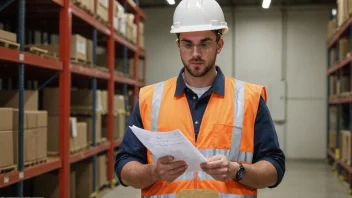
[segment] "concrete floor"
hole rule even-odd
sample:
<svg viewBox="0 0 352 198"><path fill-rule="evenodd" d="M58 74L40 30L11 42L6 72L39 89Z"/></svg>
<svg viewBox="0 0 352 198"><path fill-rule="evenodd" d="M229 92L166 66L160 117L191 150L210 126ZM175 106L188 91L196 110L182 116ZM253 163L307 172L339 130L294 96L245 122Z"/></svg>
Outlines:
<svg viewBox="0 0 352 198"><path fill-rule="evenodd" d="M263 198L281 198L283 197L288 198L292 197L297 198L297 197L310 198L352 198L348 194L348 188L346 184L342 184L333 174L331 167L324 162L296 162L288 161L286 174L280 186L274 189L267 189L259 190L258 197ZM110 191L101 197L105 198L140 198L140 191L135 189L122 187L117 187L114 191Z"/></svg>

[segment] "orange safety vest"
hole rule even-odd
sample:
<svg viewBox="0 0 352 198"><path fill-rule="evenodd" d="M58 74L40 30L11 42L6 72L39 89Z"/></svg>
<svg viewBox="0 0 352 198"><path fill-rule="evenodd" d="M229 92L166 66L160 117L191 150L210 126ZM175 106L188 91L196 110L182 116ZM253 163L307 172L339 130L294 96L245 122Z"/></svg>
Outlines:
<svg viewBox="0 0 352 198"><path fill-rule="evenodd" d="M182 95L175 97L175 95L177 77L165 81L145 87L140 90L140 96L139 100L140 110L143 125L146 130L162 132L170 131L178 129L186 136L203 155L207 158L220 154L227 156L229 160L250 164L252 163L254 148L254 127L258 107L261 95L266 102L266 91L265 87L248 83L225 76L225 96L212 93L201 122L200 130L196 142L192 118L187 99L184 92ZM214 180L211 176L202 171L200 172L187 172L182 175L173 182L169 183L162 180L158 181L146 189L142 189L142 198L175 198L177 193L184 189L207 189L216 190L221 198L255 198L257 194L257 190L243 185L231 179L224 182ZM157 161L149 150L147 152L148 163L151 164Z"/></svg>

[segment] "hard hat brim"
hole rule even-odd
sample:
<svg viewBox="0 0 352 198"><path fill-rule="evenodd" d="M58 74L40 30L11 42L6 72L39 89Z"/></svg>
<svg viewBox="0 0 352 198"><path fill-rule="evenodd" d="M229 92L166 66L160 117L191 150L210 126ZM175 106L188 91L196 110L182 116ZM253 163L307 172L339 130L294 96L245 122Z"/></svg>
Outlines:
<svg viewBox="0 0 352 198"><path fill-rule="evenodd" d="M177 33L194 32L205 31L218 30L222 29L224 30L222 34L224 34L228 32L228 27L226 26L211 26L205 25L207 26L202 25L198 26L185 26L177 28L174 28L172 25L170 33Z"/></svg>

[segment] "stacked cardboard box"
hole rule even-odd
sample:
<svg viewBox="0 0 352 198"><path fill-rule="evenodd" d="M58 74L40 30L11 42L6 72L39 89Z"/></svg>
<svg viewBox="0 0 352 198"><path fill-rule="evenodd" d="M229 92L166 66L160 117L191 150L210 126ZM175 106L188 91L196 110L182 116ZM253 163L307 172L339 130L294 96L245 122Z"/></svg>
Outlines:
<svg viewBox="0 0 352 198"><path fill-rule="evenodd" d="M71 42L70 50L71 54L70 55L71 59L85 61L87 61L87 39L82 36L78 34L74 34L76 35L71 35ZM52 53L59 54L60 50L59 48L59 44L39 45L36 44L37 47L43 49L48 50L49 53Z"/></svg>
<svg viewBox="0 0 352 198"><path fill-rule="evenodd" d="M337 0L337 8L338 6L337 13L338 27L341 27L345 21L346 21L349 16L348 5L348 0Z"/></svg>
<svg viewBox="0 0 352 198"><path fill-rule="evenodd" d="M90 89L71 89L71 112L75 114L91 114L93 109L92 110L93 98L93 91ZM108 109L104 109L102 108L107 106L107 99L103 98L101 90L97 90L96 95L96 112L102 113Z"/></svg>
<svg viewBox="0 0 352 198"><path fill-rule="evenodd" d="M8 41L16 43L17 41L17 35L14 33L3 30L0 30L0 39L7 41Z"/></svg>
<svg viewBox="0 0 352 198"><path fill-rule="evenodd" d="M90 159L86 159L88 160L81 161L72 165L72 170L75 171L76 175L75 188L76 186L76 198L86 198L90 197L91 194L97 190L98 189L93 189L93 179L92 181L93 175L93 167L92 160ZM94 175L95 173L96 178L98 178L98 171L95 171Z"/></svg>
<svg viewBox="0 0 352 198"><path fill-rule="evenodd" d="M113 131L113 138L116 139L121 139L123 136L125 131L126 125L126 116L125 103L125 99L123 95L115 95L114 98L114 103ZM102 136L107 138L108 132L108 117L107 115L102 117Z"/></svg>
<svg viewBox="0 0 352 198"><path fill-rule="evenodd" d="M48 111L48 115L49 131L48 142L47 147L48 145L48 151L55 153L59 152L59 130L60 130L59 126L60 122L59 117L59 88L45 88L43 92L43 108ZM77 122L77 118L71 116L70 121L70 126L69 126L71 134L70 141L70 151L72 152L83 148L87 146L88 134L88 124L86 123ZM82 101L86 101L83 98Z"/></svg>
<svg viewBox="0 0 352 198"><path fill-rule="evenodd" d="M350 51L350 47L349 38L348 37L344 37L340 39L339 42L339 60L342 61L346 56L349 52Z"/></svg>
<svg viewBox="0 0 352 198"><path fill-rule="evenodd" d="M71 136L70 141L70 150L73 152L81 150L86 148L87 146L87 123L83 122L77 122L77 118L73 117L71 117L70 120L70 132Z"/></svg>
<svg viewBox="0 0 352 198"><path fill-rule="evenodd" d="M145 47L145 43L144 30L144 23L142 22L141 21L139 25L140 27L140 35L139 33L140 38L140 42L139 45L140 43L139 47L142 49L146 48Z"/></svg>
<svg viewBox="0 0 352 198"><path fill-rule="evenodd" d="M0 149L0 169L2 168L9 167L15 165L14 160L14 153L13 140L14 136L13 129L13 109L11 108L0 108L0 121L1 119L0 126L0 144L2 149Z"/></svg>
<svg viewBox="0 0 352 198"><path fill-rule="evenodd" d="M85 40L87 41L87 46L86 50L87 58L87 63L89 64L93 64L93 41L89 39Z"/></svg>
<svg viewBox="0 0 352 198"><path fill-rule="evenodd" d="M33 179L33 186L31 189L33 190L33 194L37 197L54 198L59 198L58 172L54 171L55 172L51 172L41 175L38 176ZM70 196L71 198L75 198L76 196L76 175L75 171L71 169L69 183L70 181Z"/></svg>
<svg viewBox="0 0 352 198"><path fill-rule="evenodd" d="M336 147L336 130L330 130L329 135L329 148L331 149L335 149Z"/></svg>
<svg viewBox="0 0 352 198"><path fill-rule="evenodd" d="M99 3L97 5L97 14L103 21L107 23L109 21L108 14L109 5L108 0L99 0Z"/></svg>
<svg viewBox="0 0 352 198"><path fill-rule="evenodd" d="M342 130L340 131L341 143L341 156L342 160L348 164L349 166L351 163L351 131L347 130Z"/></svg>
<svg viewBox="0 0 352 198"><path fill-rule="evenodd" d="M114 1L113 14L113 24L114 28L116 31L121 33L122 35L121 28L121 23L124 21L122 21L125 16L125 12L124 8L118 1ZM123 35L125 34L124 32Z"/></svg>
<svg viewBox="0 0 352 198"><path fill-rule="evenodd" d="M38 111L38 91L33 91L25 90L24 95L24 134L24 143L23 147L24 155L24 162L30 162L45 159L47 156L46 142L47 138L47 111ZM0 106L7 107L11 108L12 114L9 109L4 110L4 114L12 117L6 117L7 123L12 125L11 128L13 137L12 138L13 156L14 164L18 164L18 152L19 114L19 94L17 90L2 90L0 93ZM8 136L9 132L6 133Z"/></svg>
<svg viewBox="0 0 352 198"><path fill-rule="evenodd" d="M134 27L135 23L134 24L135 16L136 15L129 13L127 13L126 16L126 38L130 41L132 41Z"/></svg>
<svg viewBox="0 0 352 198"><path fill-rule="evenodd" d="M97 181L98 189L106 184L107 184L107 156L103 154L102 155L98 155L97 160Z"/></svg>
<svg viewBox="0 0 352 198"><path fill-rule="evenodd" d="M333 20L329 20L328 25L328 39L331 39L334 34L335 34L336 30L336 19L331 19ZM352 3L351 4L352 6Z"/></svg>

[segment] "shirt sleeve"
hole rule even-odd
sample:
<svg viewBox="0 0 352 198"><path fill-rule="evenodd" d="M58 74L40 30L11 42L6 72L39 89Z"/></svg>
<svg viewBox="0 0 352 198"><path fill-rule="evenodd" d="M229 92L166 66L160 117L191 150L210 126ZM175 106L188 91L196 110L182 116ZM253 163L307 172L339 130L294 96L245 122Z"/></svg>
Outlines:
<svg viewBox="0 0 352 198"><path fill-rule="evenodd" d="M134 134L129 127L127 127L123 138L115 158L115 164L114 168L115 168L116 175L121 185L126 186L122 181L121 178L121 171L124 165L131 161L137 161L143 164L147 164L147 150L146 148L139 140ZM139 105L138 101L135 106L129 119L128 126L132 126L135 125L136 127L143 128L143 125L140 113Z"/></svg>
<svg viewBox="0 0 352 198"><path fill-rule="evenodd" d="M283 152L280 148L276 131L268 108L263 98L261 96L254 128L254 152L253 163L260 161L265 160L273 164L276 168L278 177L277 182L274 186L269 186L269 188L275 188L280 184L285 173L285 156Z"/></svg>

